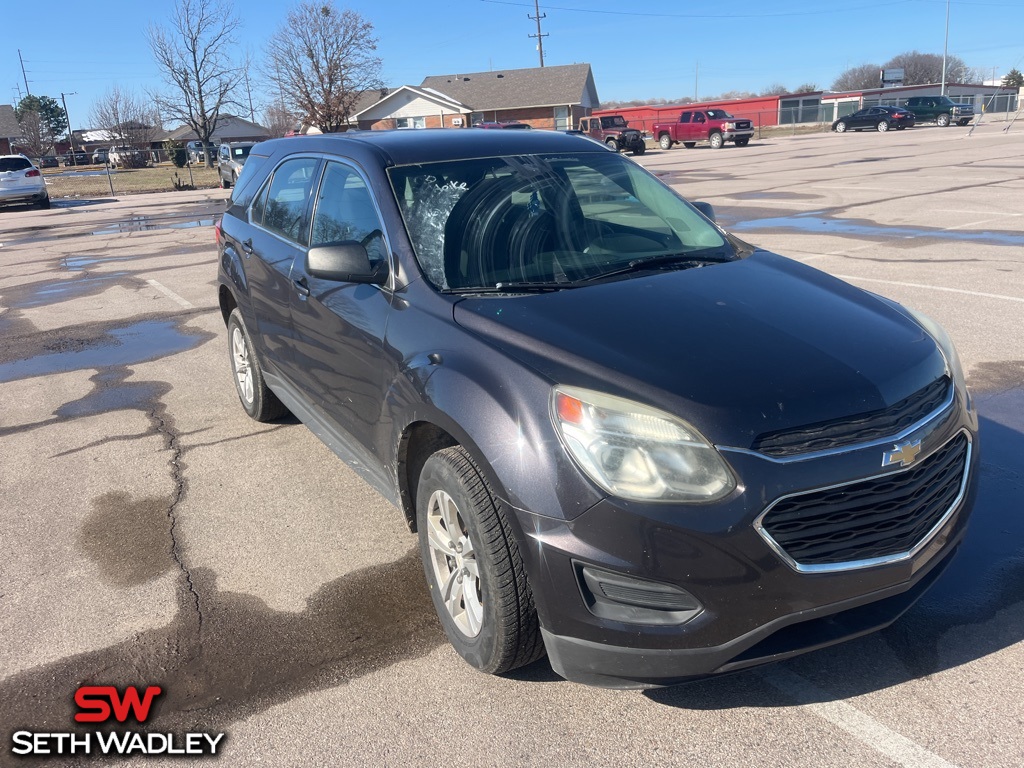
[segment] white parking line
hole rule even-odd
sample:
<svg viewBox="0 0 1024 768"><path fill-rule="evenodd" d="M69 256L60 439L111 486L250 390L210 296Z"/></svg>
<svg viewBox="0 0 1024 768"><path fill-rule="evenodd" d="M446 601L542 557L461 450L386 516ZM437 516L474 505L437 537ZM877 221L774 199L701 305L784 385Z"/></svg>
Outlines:
<svg viewBox="0 0 1024 768"><path fill-rule="evenodd" d="M775 666L760 672L763 679L771 685L796 701L797 706L809 710L900 765L915 768L955 768L954 765L909 739L890 729L844 701L839 701L804 678L781 667Z"/></svg>
<svg viewBox="0 0 1024 768"><path fill-rule="evenodd" d="M145 281L153 287L184 308L188 309L195 308L192 304L153 278Z"/></svg>
<svg viewBox="0 0 1024 768"><path fill-rule="evenodd" d="M879 283L961 294L987 298L1024 303L1024 297L1018 297L939 286L899 281L861 277L857 276L837 274L833 275L843 280Z"/></svg>

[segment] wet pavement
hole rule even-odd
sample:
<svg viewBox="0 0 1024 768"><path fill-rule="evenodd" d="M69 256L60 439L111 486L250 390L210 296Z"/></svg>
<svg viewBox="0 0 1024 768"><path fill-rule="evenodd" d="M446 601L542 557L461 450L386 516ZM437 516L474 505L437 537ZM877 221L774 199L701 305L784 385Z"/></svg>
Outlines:
<svg viewBox="0 0 1024 768"><path fill-rule="evenodd" d="M419 765L454 759L470 764L844 766L1024 765L1023 708L1016 681L1024 664L1024 354L1024 258L1021 254L1024 138L908 130L897 136L816 136L706 152L652 151L640 160L689 197L713 202L723 223L741 236L925 311L947 326L961 352L980 417L981 476L972 523L954 562L925 597L895 625L877 634L758 671L647 693L605 691L566 683L543 661L499 679L470 670L448 647L427 594L415 544L398 512L383 501L294 419L258 425L242 413L231 382L224 329L216 299L212 222L226 194L166 195L22 214L0 213L0 531L0 765L24 765L9 754L13 729L73 731L73 693L81 683L164 686L147 729L228 733L223 761L227 765ZM913 178L914 193L902 201L885 180ZM129 764L182 765L177 760L137 758ZM955 193L947 164L952 156L958 165Z"/></svg>

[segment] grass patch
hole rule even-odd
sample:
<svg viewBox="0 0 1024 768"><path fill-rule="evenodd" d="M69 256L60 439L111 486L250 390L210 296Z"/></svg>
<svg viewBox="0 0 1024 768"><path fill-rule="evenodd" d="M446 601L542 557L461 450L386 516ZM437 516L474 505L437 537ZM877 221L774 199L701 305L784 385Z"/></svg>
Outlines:
<svg viewBox="0 0 1024 768"><path fill-rule="evenodd" d="M177 189L205 189L219 187L218 169L192 166L190 175L188 167L180 169L168 163L149 168L112 170L108 176L103 165L87 166L84 170L46 169L42 171L51 199L111 197L111 186L115 195L173 191Z"/></svg>

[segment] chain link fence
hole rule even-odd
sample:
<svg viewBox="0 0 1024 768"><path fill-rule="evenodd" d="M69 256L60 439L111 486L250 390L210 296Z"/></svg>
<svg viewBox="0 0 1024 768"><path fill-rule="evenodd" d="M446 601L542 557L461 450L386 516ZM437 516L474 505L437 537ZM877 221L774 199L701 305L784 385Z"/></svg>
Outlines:
<svg viewBox="0 0 1024 768"><path fill-rule="evenodd" d="M217 167L207 168L202 165L190 165L180 168L159 155L166 154L154 151L142 168L118 168L106 163L80 163L54 168L41 168L51 200L55 201L68 200L115 198L130 194L182 190L216 188L220 183Z"/></svg>

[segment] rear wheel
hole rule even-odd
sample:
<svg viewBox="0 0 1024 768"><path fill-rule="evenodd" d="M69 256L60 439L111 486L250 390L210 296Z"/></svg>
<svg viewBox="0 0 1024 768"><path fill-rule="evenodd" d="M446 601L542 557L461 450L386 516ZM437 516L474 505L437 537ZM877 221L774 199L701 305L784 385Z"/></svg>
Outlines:
<svg viewBox="0 0 1024 768"><path fill-rule="evenodd" d="M720 149L724 143L724 139L721 133L714 132L709 135L709 143L712 149Z"/></svg>
<svg viewBox="0 0 1024 768"><path fill-rule="evenodd" d="M472 666L487 673L500 674L532 662L543 655L543 645L532 595L509 523L474 460L462 446L453 446L431 455L421 472L416 499L417 525L426 579L438 616L453 647Z"/></svg>
<svg viewBox="0 0 1024 768"><path fill-rule="evenodd" d="M51 201L48 195L34 205L40 209L51 209Z"/></svg>
<svg viewBox="0 0 1024 768"><path fill-rule="evenodd" d="M950 125L951 119L948 114L943 113L938 115L936 119L937 126L944 127Z"/></svg>
<svg viewBox="0 0 1024 768"><path fill-rule="evenodd" d="M237 394L243 407L252 419L261 422L271 421L287 413L287 409L266 385L260 364L254 352L251 340L238 309L231 311L228 322L229 351Z"/></svg>
<svg viewBox="0 0 1024 768"><path fill-rule="evenodd" d="M878 132L887 132L890 127L888 121L883 120L878 123L876 127Z"/></svg>
<svg viewBox="0 0 1024 768"><path fill-rule="evenodd" d="M662 150L669 150L673 145L673 140L669 134L662 134L659 138L659 145Z"/></svg>

